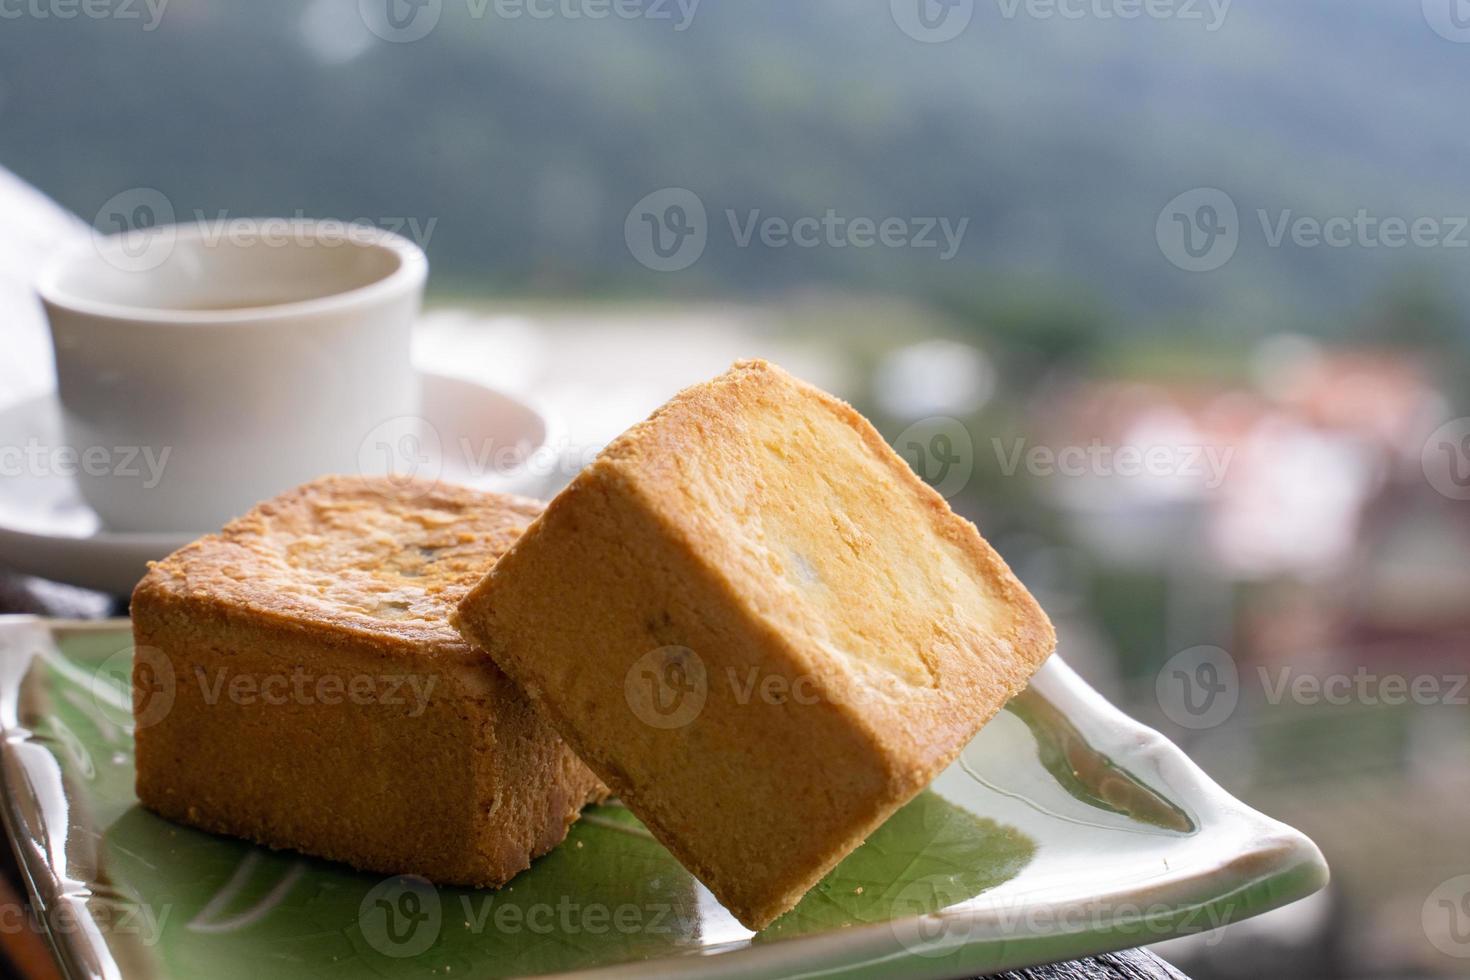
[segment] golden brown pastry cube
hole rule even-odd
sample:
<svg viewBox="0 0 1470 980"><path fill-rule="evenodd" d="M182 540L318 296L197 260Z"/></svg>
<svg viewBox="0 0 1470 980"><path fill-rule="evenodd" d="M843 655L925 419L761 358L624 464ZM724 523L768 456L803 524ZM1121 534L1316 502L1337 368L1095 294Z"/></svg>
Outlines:
<svg viewBox="0 0 1470 980"><path fill-rule="evenodd" d="M1028 679L1055 647L1053 628L1037 604L971 524L954 513L850 406L763 362L741 362L720 378L688 389L613 443L558 496L460 605L455 623L538 701L580 756L742 923L758 929L786 910L895 810L923 788Z"/></svg>
<svg viewBox="0 0 1470 980"><path fill-rule="evenodd" d="M446 621L451 608L542 508L534 501L455 488L368 478L329 477L290 491L155 564L133 594L136 683L167 692L172 701L154 699L136 726L137 794L146 807L180 822L389 874L415 873L437 882L487 886L502 884L560 841L584 804L607 793L521 692Z"/></svg>

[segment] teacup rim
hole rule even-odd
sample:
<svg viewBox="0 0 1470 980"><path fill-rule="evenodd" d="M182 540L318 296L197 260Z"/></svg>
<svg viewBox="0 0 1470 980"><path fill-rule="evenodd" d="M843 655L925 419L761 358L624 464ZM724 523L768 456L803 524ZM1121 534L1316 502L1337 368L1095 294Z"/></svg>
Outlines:
<svg viewBox="0 0 1470 980"><path fill-rule="evenodd" d="M336 313L421 288L427 280L428 258L417 244L394 232L369 226L325 219L279 218L248 219L236 218L227 224L257 226L264 222L283 222L294 233L305 233L321 240L338 239L357 247L374 248L390 253L397 261L391 272L368 283L310 299L218 309L186 309L118 303L77 294L61 286L61 275L86 252L99 252L109 243L120 243L129 232L102 235L94 231L72 240L51 252L34 281L34 290L45 306L110 320L167 326L250 324ZM151 234L174 233L178 240L196 239L211 230L206 222L181 222L150 229Z"/></svg>

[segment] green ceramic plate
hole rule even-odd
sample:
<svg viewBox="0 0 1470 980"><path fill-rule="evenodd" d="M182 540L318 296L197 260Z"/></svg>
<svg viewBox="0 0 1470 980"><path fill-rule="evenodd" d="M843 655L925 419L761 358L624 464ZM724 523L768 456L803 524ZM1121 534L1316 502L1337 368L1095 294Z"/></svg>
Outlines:
<svg viewBox="0 0 1470 980"><path fill-rule="evenodd" d="M562 846L498 892L432 887L417 879L382 877L177 826L146 812L135 802L127 686L130 637L126 622L82 624L0 616L0 717L5 825L65 972L74 977L262 978L329 977L492 977L579 972L646 977L767 975L937 978L971 975L1118 949L1228 924L1305 896L1326 883L1327 867L1309 839L1231 799L1164 738L1130 721L1091 690L1056 656L929 789L892 818L789 913L757 935L741 928L621 806L590 808Z"/></svg>

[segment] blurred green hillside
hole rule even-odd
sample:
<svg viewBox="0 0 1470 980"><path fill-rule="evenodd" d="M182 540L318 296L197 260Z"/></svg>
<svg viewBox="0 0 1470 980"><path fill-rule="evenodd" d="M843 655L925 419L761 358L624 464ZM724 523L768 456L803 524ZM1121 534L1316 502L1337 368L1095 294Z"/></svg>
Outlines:
<svg viewBox="0 0 1470 980"><path fill-rule="evenodd" d="M1108 312L1114 331L1142 322L1260 332L1286 324L1334 330L1346 312L1406 282L1455 309L1470 299L1464 268L1470 248L1267 248L1255 214L1441 216L1470 214L1463 174L1470 138L1462 119L1470 51L1431 32L1415 4L1325 0L1235 2L1217 31L1198 21L1007 18L1004 3L979 3L968 29L947 44L923 44L905 35L880 0L698 4L685 31L668 19L508 18L466 0L445 0L437 28L415 43L388 43L367 32L354 0L267 1L231 4L172 0L154 31L135 21L20 17L0 21L0 162L91 220L103 202L128 187L158 187L180 217L276 214L419 220L426 229L437 289L459 293L576 296L762 297L812 285L913 294L963 308L1053 303ZM741 214L969 218L964 244L948 263L931 250L737 247L726 225L727 208ZM693 189L710 211L710 246L695 266L674 275L651 272L634 261L623 241L623 221L634 201L665 185ZM1154 237L1159 210L1179 192L1202 185L1223 188L1241 208L1242 245L1227 267L1205 274L1185 273L1165 260Z"/></svg>

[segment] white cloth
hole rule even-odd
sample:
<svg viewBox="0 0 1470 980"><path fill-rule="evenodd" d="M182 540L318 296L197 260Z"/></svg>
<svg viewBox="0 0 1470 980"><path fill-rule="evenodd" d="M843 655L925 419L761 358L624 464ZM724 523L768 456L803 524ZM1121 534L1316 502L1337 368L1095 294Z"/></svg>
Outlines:
<svg viewBox="0 0 1470 980"><path fill-rule="evenodd" d="M54 388L54 376L49 337L43 312L35 296L33 282L47 256L61 243L89 231L81 220L9 172L0 167L0 266L0 404Z"/></svg>

